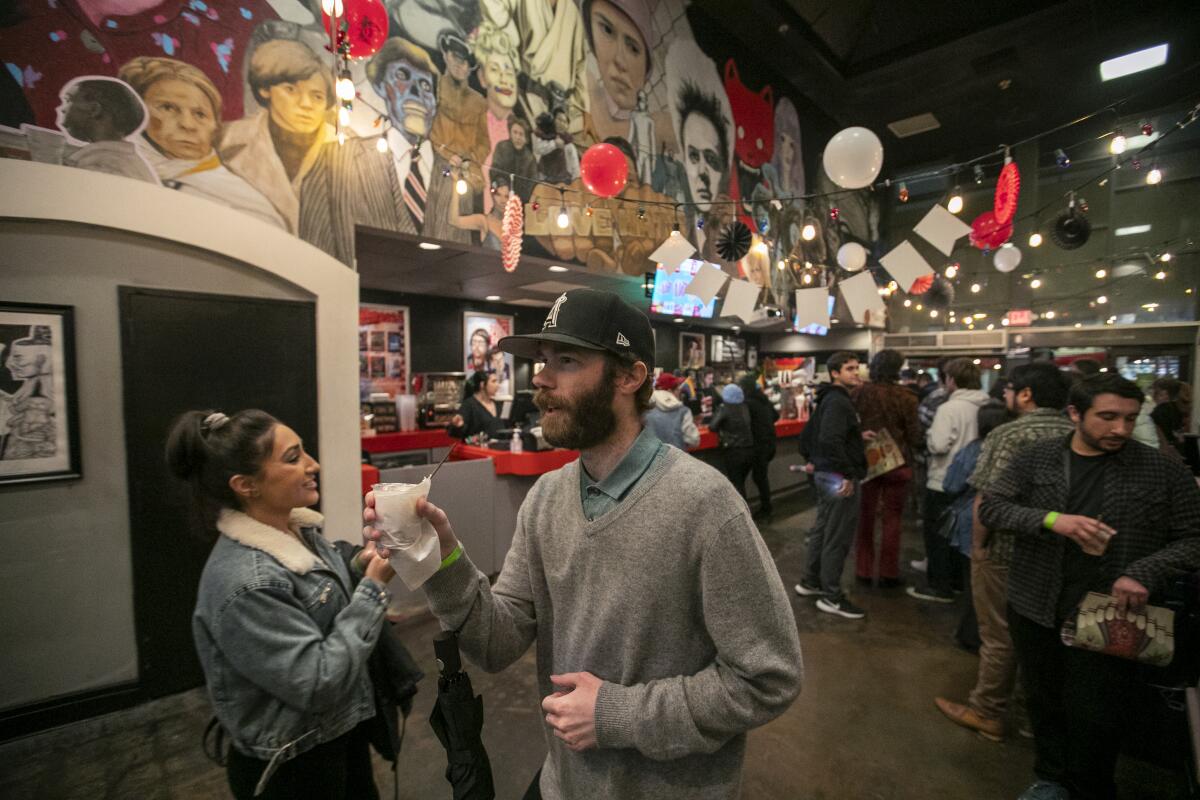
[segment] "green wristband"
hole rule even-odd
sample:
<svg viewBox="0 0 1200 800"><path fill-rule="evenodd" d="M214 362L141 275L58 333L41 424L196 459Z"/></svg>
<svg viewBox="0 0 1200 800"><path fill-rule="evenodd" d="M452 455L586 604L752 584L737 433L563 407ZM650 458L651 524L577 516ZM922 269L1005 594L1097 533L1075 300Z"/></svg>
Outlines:
<svg viewBox="0 0 1200 800"><path fill-rule="evenodd" d="M1052 530L1059 516L1059 512L1051 512L1047 513L1042 524L1045 529Z"/></svg>
<svg viewBox="0 0 1200 800"><path fill-rule="evenodd" d="M447 568L453 564L462 556L463 552L461 544L459 544L451 553L442 560L439 570Z"/></svg>

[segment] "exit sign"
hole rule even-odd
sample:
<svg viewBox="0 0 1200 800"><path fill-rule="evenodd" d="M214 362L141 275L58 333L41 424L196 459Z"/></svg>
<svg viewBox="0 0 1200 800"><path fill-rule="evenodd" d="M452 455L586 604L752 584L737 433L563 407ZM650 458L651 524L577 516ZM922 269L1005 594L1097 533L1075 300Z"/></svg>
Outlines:
<svg viewBox="0 0 1200 800"><path fill-rule="evenodd" d="M1010 326L1030 326L1032 322L1032 311L1028 309L1015 309L1009 311L1007 315Z"/></svg>

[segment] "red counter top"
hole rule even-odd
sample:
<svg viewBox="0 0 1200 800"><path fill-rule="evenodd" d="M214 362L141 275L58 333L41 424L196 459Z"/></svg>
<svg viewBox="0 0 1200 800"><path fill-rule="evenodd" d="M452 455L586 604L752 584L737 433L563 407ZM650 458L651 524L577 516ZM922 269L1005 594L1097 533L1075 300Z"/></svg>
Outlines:
<svg viewBox="0 0 1200 800"><path fill-rule="evenodd" d="M799 435L807 422L794 419L776 421L775 426L777 438L785 438ZM690 449L691 452L713 449L719 446L719 439L717 434L704 426L699 427L700 435L700 443L695 447Z"/></svg>
<svg viewBox="0 0 1200 800"><path fill-rule="evenodd" d="M489 458L493 461L495 473L499 475L537 476L557 469L579 458L579 452L574 450L559 449L518 453L460 444L452 453L451 460L471 460Z"/></svg>
<svg viewBox="0 0 1200 800"><path fill-rule="evenodd" d="M449 447L456 441L450 437L444 428L433 428L414 431L381 434L361 438L361 448L371 453L380 453Z"/></svg>
<svg viewBox="0 0 1200 800"><path fill-rule="evenodd" d="M361 482L362 494L364 495L371 490L374 484L380 482L380 470L372 465L365 464L361 464Z"/></svg>

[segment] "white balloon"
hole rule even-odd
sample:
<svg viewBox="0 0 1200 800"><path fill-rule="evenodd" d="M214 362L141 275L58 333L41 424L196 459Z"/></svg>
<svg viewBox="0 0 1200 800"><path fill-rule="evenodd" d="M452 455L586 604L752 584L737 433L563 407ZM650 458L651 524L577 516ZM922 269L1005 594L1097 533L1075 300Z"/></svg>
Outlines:
<svg viewBox="0 0 1200 800"><path fill-rule="evenodd" d="M837 261L840 266L849 271L857 271L862 269L866 265L867 257L866 249L857 243L852 242L842 245L837 252Z"/></svg>
<svg viewBox="0 0 1200 800"><path fill-rule="evenodd" d="M883 161L883 147L878 137L870 130L862 127L850 127L839 132L831 139L824 150L823 163L826 174L839 187L849 189L859 189L870 185L879 174Z"/></svg>
<svg viewBox="0 0 1200 800"><path fill-rule="evenodd" d="M1014 245L1010 244L1005 244L996 250L993 258L993 262L996 269L1003 273L1009 273L1016 269L1020 263L1022 258L1022 253L1020 249Z"/></svg>

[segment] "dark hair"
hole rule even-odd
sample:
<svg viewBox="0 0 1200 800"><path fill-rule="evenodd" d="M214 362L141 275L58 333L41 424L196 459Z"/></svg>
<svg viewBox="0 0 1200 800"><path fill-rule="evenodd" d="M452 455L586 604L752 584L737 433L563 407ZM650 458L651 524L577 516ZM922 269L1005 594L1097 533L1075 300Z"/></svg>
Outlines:
<svg viewBox="0 0 1200 800"><path fill-rule="evenodd" d="M489 373L483 370L477 370L465 381L463 395L464 401L473 396L486 386L489 377Z"/></svg>
<svg viewBox="0 0 1200 800"><path fill-rule="evenodd" d="M1152 393L1161 391L1166 393L1169 401L1174 402L1178 400L1184 385L1181 381L1172 376L1165 376L1156 379L1151 386Z"/></svg>
<svg viewBox="0 0 1200 800"><path fill-rule="evenodd" d="M1035 362L1014 368L1009 378L1014 393L1018 393L1027 387L1031 390L1032 400L1037 407L1060 410L1065 408L1070 390L1070 381L1052 362Z"/></svg>
<svg viewBox="0 0 1200 800"><path fill-rule="evenodd" d="M129 85L122 81L98 78L79 81L73 89L72 102L77 100L95 103L110 117L113 126L122 137L127 137L136 131L145 121L145 113L144 108L137 95Z"/></svg>
<svg viewBox="0 0 1200 800"><path fill-rule="evenodd" d="M934 377L927 372L922 371L916 374L916 381L919 385L924 378L925 383L925 387L935 382Z"/></svg>
<svg viewBox="0 0 1200 800"><path fill-rule="evenodd" d="M954 358L945 365L945 373L948 378L953 378L957 389L981 389L981 377L979 368L968 358Z"/></svg>
<svg viewBox="0 0 1200 800"><path fill-rule="evenodd" d="M631 370L636 361L624 358L616 354L605 351L603 354L605 359L603 379L607 384L613 384L620 372ZM635 394L635 408L639 415L653 407L651 396L654 390L653 366L647 363L647 376ZM674 370L677 377L680 370Z"/></svg>
<svg viewBox="0 0 1200 800"><path fill-rule="evenodd" d="M1083 378L1100 373L1101 365L1098 361L1088 358L1080 358L1072 362L1070 366L1073 372L1077 374L1080 378Z"/></svg>
<svg viewBox="0 0 1200 800"><path fill-rule="evenodd" d="M990 401L978 409L977 415L978 435L981 440L997 427L1011 420L1012 416L1004 404L996 401Z"/></svg>
<svg viewBox="0 0 1200 800"><path fill-rule="evenodd" d="M838 351L831 355L826 362L827 368L831 374L836 371L840 372L844 365L852 360L859 360L858 354L850 351Z"/></svg>
<svg viewBox="0 0 1200 800"><path fill-rule="evenodd" d="M1070 390L1069 403L1082 416L1090 409L1095 398L1102 394L1114 394L1122 398L1143 402L1145 398L1141 389L1134 383L1115 373L1100 373L1075 382Z"/></svg>
<svg viewBox="0 0 1200 800"><path fill-rule="evenodd" d="M191 509L196 532L206 537L213 533L218 514L224 509L239 509L242 503L228 483L234 475L256 475L274 447L273 431L279 421L267 412L248 408L228 417L212 410L191 410L180 415L173 424L168 436L165 452L167 465L174 476L188 484L191 491Z"/></svg>
<svg viewBox="0 0 1200 800"><path fill-rule="evenodd" d="M900 371L900 379L905 380L916 380L918 376L916 371L911 368L905 368Z"/></svg>
<svg viewBox="0 0 1200 800"><path fill-rule="evenodd" d="M680 146L684 145L683 129L688 116L695 113L707 118L716 130L720 149L720 159L724 172L729 170L729 149L727 125L728 121L724 114L716 95L706 92L690 81L686 81L679 94L677 109L680 129L679 134Z"/></svg>
<svg viewBox="0 0 1200 800"><path fill-rule="evenodd" d="M896 382L900 375L900 371L904 361L904 357L899 351L892 349L884 349L875 354L870 361L869 374L872 382Z"/></svg>

